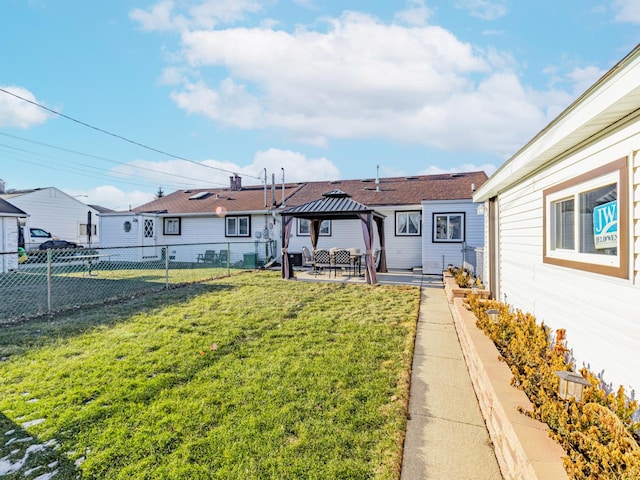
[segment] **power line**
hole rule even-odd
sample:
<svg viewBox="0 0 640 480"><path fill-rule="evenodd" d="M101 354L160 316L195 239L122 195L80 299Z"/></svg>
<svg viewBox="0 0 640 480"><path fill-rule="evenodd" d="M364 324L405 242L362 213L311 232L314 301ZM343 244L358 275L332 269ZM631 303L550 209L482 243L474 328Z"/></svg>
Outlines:
<svg viewBox="0 0 640 480"><path fill-rule="evenodd" d="M45 106L4 89L0 87L0 91L28 103L54 114L69 120L86 127L140 147L176 159L181 160L223 172L235 174L238 173L232 171L207 165L158 149L146 145L100 128L56 111ZM249 175L248 176L261 180L261 177Z"/></svg>
<svg viewBox="0 0 640 480"><path fill-rule="evenodd" d="M3 157L16 160L21 162L39 167L50 167L50 163L42 163L31 159L3 154ZM129 181L122 179L118 179L119 183L127 184L142 187L150 187L157 188L156 184ZM84 171L83 173L84 177L89 177L101 179L107 178L112 179L116 177L113 175L108 175ZM177 189L191 187L191 185L189 184L174 183L166 185ZM77 173L76 169L70 169L62 167L58 165L55 169L60 172Z"/></svg>
<svg viewBox="0 0 640 480"><path fill-rule="evenodd" d="M201 178L190 177L172 173L165 172L158 170L118 161L99 156L78 151L50 144L13 135L0 131L0 135L26 142L65 152L66 152L115 164L146 171L161 175L168 176L172 178L181 178L194 181L202 182ZM87 168L109 172L109 170L69 160L64 161ZM36 152L26 150L13 146L2 144L0 145L12 149L35 155L41 155ZM211 184L225 186L226 184L212 181ZM116 174L108 174L109 177L116 178L121 178ZM180 185L193 186L182 182ZM174 185L179 185L175 181Z"/></svg>

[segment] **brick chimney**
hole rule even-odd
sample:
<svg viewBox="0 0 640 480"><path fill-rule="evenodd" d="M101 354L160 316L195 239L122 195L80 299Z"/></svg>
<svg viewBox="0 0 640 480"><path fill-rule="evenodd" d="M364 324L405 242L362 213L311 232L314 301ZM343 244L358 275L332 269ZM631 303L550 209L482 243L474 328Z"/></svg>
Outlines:
<svg viewBox="0 0 640 480"><path fill-rule="evenodd" d="M232 175L234 176L230 176L230 190L233 191L238 191L242 190L241 179L241 177L236 174Z"/></svg>

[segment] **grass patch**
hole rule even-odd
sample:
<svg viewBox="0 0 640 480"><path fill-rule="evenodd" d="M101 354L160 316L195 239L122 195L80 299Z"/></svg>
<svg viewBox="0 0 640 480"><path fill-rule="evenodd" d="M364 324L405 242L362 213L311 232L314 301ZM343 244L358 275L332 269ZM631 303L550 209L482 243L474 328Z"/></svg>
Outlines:
<svg viewBox="0 0 640 480"><path fill-rule="evenodd" d="M17 439L0 447L0 463L16 465L21 458L25 464L6 478L32 478L57 468L56 478L236 478L391 479L399 476L406 419L410 369L419 303L419 290L413 287L370 286L282 281L274 272L259 272L231 277L149 296L50 322L17 325L0 329L0 416L3 439Z"/></svg>

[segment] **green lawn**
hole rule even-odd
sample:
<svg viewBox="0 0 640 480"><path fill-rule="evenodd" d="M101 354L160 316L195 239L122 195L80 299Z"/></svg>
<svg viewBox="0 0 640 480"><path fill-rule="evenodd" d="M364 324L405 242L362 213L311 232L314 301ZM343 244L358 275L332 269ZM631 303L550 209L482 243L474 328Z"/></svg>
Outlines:
<svg viewBox="0 0 640 480"><path fill-rule="evenodd" d="M410 369L419 303L419 290L415 288L282 281L274 272L253 272L151 295L49 322L4 326L0 331L0 477L28 479L56 470L55 479L89 478L228 479L394 479L399 475L406 418Z"/></svg>

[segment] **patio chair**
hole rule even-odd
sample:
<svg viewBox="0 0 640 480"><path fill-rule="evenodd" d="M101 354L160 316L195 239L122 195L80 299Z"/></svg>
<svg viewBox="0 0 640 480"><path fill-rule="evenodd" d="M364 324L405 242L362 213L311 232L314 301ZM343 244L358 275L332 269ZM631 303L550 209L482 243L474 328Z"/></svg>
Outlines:
<svg viewBox="0 0 640 480"><path fill-rule="evenodd" d="M313 272L317 275L319 272L319 270L329 268L331 267L331 261L329 251L325 249L318 249L313 251L313 258L315 266L315 271Z"/></svg>
<svg viewBox="0 0 640 480"><path fill-rule="evenodd" d="M356 268L359 276L361 273L362 260L363 254L359 248L352 247L348 249L351 256L351 263L354 275L356 275Z"/></svg>
<svg viewBox="0 0 640 480"><path fill-rule="evenodd" d="M227 266L228 264L228 250L224 249L226 250L220 250L219 255L218 253L217 261L216 263L221 266Z"/></svg>
<svg viewBox="0 0 640 480"><path fill-rule="evenodd" d="M352 263L351 259L351 255L349 251L345 249L336 249L333 253L333 262L335 269L346 269L351 272Z"/></svg>
<svg viewBox="0 0 640 480"><path fill-rule="evenodd" d="M201 253L197 255L197 263L214 264L216 262L217 258L216 252L213 250L207 250L203 253Z"/></svg>
<svg viewBox="0 0 640 480"><path fill-rule="evenodd" d="M308 267L312 267L312 271L316 270L314 259L309 250L306 246L302 246L302 266Z"/></svg>

